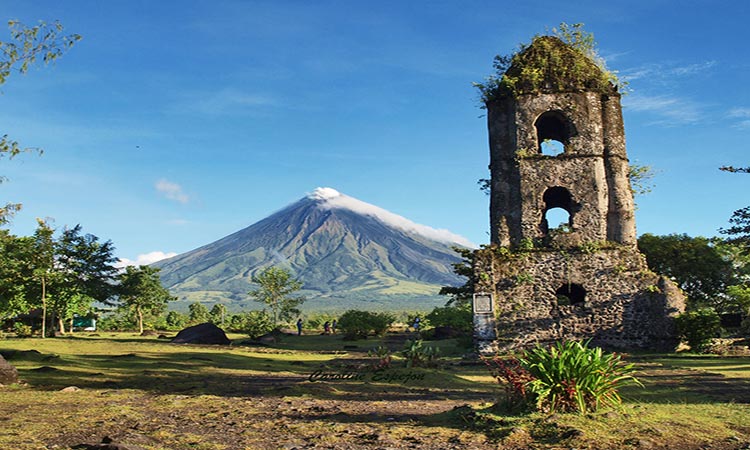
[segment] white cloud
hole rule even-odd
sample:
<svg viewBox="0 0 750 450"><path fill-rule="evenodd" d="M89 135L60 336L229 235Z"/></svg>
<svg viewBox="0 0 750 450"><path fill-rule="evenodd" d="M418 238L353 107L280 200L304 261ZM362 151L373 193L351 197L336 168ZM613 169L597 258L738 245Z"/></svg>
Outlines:
<svg viewBox="0 0 750 450"><path fill-rule="evenodd" d="M628 109L633 111L650 113L662 117L662 119L656 122L663 125L673 125L694 123L702 119L702 115L699 105L690 100L666 95L651 96L640 94L632 94L623 98L623 105Z"/></svg>
<svg viewBox="0 0 750 450"><path fill-rule="evenodd" d="M153 251L148 253L138 255L135 260L133 260L126 258L120 258L118 263L115 265L118 267L125 267L130 265L135 266L148 265L156 262L161 260L173 257L178 254L174 252Z"/></svg>
<svg viewBox="0 0 750 450"><path fill-rule="evenodd" d="M183 112L187 111L202 114L215 115L234 114L251 111L255 111L259 108L263 108L276 107L280 105L279 101L274 97L265 93L248 92L234 88L225 88L220 90L211 92L198 92L189 94L171 109L176 112Z"/></svg>
<svg viewBox="0 0 750 450"><path fill-rule="evenodd" d="M699 74L709 70L716 65L716 61L708 61L704 62L682 65L677 65L673 63L659 63L649 64L626 70L621 71L620 74L623 79L630 82L634 80L643 79L662 82L668 80L672 80L676 77L687 77Z"/></svg>
<svg viewBox="0 0 750 450"><path fill-rule="evenodd" d="M739 119L733 126L741 130L750 129L750 108L734 108L728 112L728 116L733 119Z"/></svg>
<svg viewBox="0 0 750 450"><path fill-rule="evenodd" d="M163 195L165 198L176 201L180 203L185 204L189 202L189 196L185 193L180 185L176 183L171 182L165 179L160 179L162 180L157 181L155 185L156 190Z"/></svg>
<svg viewBox="0 0 750 450"><path fill-rule="evenodd" d="M334 209L347 209L363 215L371 216L392 227L442 242L459 244L471 248L475 248L478 246L464 237L453 233L444 229L436 229L413 222L403 217L373 205L345 195L340 193L334 189L322 187L314 190L308 197L312 199L321 201L323 207Z"/></svg>

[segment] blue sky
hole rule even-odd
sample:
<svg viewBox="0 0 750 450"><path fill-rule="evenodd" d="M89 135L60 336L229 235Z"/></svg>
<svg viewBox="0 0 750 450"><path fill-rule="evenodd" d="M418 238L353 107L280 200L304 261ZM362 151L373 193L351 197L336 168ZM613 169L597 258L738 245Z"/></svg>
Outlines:
<svg viewBox="0 0 750 450"><path fill-rule="evenodd" d="M68 32L81 34L84 39L54 65L11 76L0 89L0 131L26 146L42 147L45 153L0 161L0 173L11 179L0 187L0 200L25 204L11 226L17 234L33 233L36 217L53 217L58 227L80 223L85 231L114 242L119 257L131 260L151 252L185 252L254 223L323 185L423 224L452 231L480 244L488 241L488 198L478 190L476 179L488 176L487 126L472 83L490 74L493 55L512 52L518 44L563 22L582 22L595 36L607 64L629 82L631 91L623 100L627 144L630 160L656 168L654 192L638 199L638 233L715 235L736 208L747 206L750 175L719 172L719 165L749 165L750 101L748 82L750 63L746 31L750 3L743 1L637 1L633 2L559 1L212 1L0 1L3 19L60 21Z"/></svg>

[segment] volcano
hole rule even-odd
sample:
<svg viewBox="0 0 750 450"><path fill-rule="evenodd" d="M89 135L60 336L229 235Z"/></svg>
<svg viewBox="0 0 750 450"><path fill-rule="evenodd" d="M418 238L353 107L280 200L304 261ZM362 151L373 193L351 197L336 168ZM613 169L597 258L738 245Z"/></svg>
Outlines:
<svg viewBox="0 0 750 450"><path fill-rule="evenodd" d="M403 217L328 188L318 188L305 197L258 222L219 240L183 254L152 264L161 269L162 283L183 302L223 303L234 309L259 307L246 293L254 288L252 276L270 266L280 266L292 272L303 284L302 294L308 298L304 309L418 309L444 303L446 299L436 295L442 286L463 284L464 280L453 273L452 264L461 261L453 247L474 247L472 243L458 235L417 224Z"/></svg>

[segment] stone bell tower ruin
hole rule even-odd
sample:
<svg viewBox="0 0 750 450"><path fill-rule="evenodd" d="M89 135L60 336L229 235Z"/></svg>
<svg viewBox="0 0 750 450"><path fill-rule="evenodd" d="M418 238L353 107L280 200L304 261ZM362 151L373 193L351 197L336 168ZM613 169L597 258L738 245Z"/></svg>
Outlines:
<svg viewBox="0 0 750 450"><path fill-rule="evenodd" d="M514 57L511 64L492 89L485 90L490 148L490 202L491 246L477 251L475 259L475 335L480 351L517 348L564 339L592 339L592 343L609 348L671 349L678 343L672 318L684 310L684 297L672 282L649 271L643 255L637 250L633 195L630 187L620 95L604 70L582 52L551 36L535 37L534 41Z"/></svg>

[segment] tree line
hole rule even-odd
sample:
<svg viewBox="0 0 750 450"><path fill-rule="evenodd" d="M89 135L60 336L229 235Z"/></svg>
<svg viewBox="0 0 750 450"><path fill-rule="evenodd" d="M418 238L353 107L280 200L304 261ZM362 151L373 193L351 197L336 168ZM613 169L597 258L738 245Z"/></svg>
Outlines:
<svg viewBox="0 0 750 450"><path fill-rule="evenodd" d="M119 306L132 312L138 318L139 328L143 332L143 313L166 309L167 302L175 299L161 284L158 274L159 269L147 266L128 266L123 270L117 267L118 258L114 256L114 246L111 241L102 242L97 236L83 232L81 225L63 228L59 233L48 220L38 219L37 228L32 236L16 236L5 230L0 230L0 322L36 311L41 311L41 334L44 338L51 331L63 333L73 330L73 318L93 313L95 303L105 306Z"/></svg>

